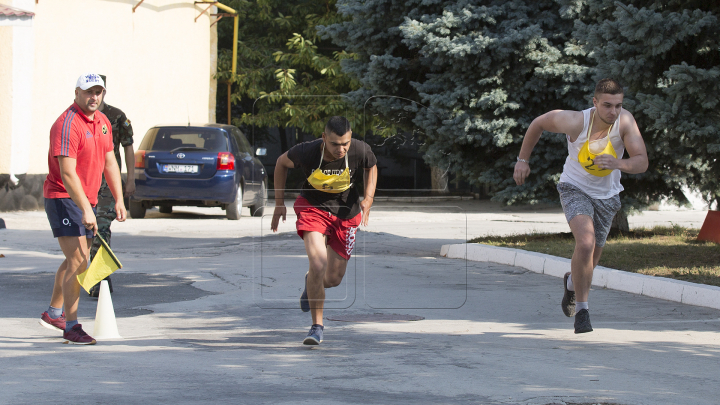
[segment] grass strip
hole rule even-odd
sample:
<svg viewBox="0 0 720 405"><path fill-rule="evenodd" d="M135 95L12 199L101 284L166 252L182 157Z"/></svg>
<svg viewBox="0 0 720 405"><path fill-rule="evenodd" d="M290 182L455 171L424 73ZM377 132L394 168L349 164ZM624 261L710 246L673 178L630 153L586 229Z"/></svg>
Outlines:
<svg viewBox="0 0 720 405"><path fill-rule="evenodd" d="M696 241L699 230L675 226L671 227L660 226L652 228L636 228L627 233L611 233L603 250L599 265L624 271L688 281L696 283L720 286L720 245L712 242ZM473 239L468 243L481 243L494 246L515 248L567 258L572 258L575 243L572 234L568 233L541 233L522 234L504 237L492 236Z"/></svg>

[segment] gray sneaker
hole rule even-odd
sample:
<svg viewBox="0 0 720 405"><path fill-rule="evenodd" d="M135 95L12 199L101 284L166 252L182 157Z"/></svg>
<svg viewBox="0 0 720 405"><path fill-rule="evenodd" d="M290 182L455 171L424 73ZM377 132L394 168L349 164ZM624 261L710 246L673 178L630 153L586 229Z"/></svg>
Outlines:
<svg viewBox="0 0 720 405"><path fill-rule="evenodd" d="M303 342L304 345L319 345L323 340L323 335L324 327L323 325L313 324L311 328Z"/></svg>
<svg viewBox="0 0 720 405"><path fill-rule="evenodd" d="M583 308L575 316L575 320L574 325L576 334L589 332L593 331L589 318L589 314L588 310Z"/></svg>
<svg viewBox="0 0 720 405"><path fill-rule="evenodd" d="M568 290L567 285L567 281L571 273L567 272L564 276L563 280L564 288L564 295L561 302L561 307L564 314L568 317L575 315L576 304L575 297L575 292Z"/></svg>

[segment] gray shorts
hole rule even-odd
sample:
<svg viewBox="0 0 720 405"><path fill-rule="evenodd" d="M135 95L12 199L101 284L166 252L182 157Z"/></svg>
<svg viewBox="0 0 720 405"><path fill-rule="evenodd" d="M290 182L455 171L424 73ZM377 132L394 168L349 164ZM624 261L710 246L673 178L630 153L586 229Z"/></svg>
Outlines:
<svg viewBox="0 0 720 405"><path fill-rule="evenodd" d="M562 206L568 223L577 215L586 215L592 218L595 232L595 244L600 247L604 246L615 214L620 210L621 206L619 194L607 199L596 199L589 196L577 187L569 183L564 182L560 182L557 186L560 196Z"/></svg>

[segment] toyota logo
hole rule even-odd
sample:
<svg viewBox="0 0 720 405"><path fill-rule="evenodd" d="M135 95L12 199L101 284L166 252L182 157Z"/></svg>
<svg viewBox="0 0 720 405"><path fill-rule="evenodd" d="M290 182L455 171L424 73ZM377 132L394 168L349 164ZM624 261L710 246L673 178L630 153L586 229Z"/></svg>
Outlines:
<svg viewBox="0 0 720 405"><path fill-rule="evenodd" d="M185 157L185 154L183 153L178 153L177 156L177 158L181 159Z"/></svg>

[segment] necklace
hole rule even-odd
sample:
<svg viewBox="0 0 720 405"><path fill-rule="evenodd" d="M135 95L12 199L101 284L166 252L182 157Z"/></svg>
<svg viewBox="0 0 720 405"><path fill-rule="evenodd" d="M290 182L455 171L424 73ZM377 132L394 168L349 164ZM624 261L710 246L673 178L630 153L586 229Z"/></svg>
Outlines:
<svg viewBox="0 0 720 405"><path fill-rule="evenodd" d="M600 131L600 135L594 139L592 139L592 135L590 134L592 130L592 128L594 121L596 110L593 110L593 115L591 119L590 127L588 129L588 142L596 141L605 138L602 133L606 131L604 130ZM614 124L613 122L607 129L606 137L610 135L609 134Z"/></svg>

